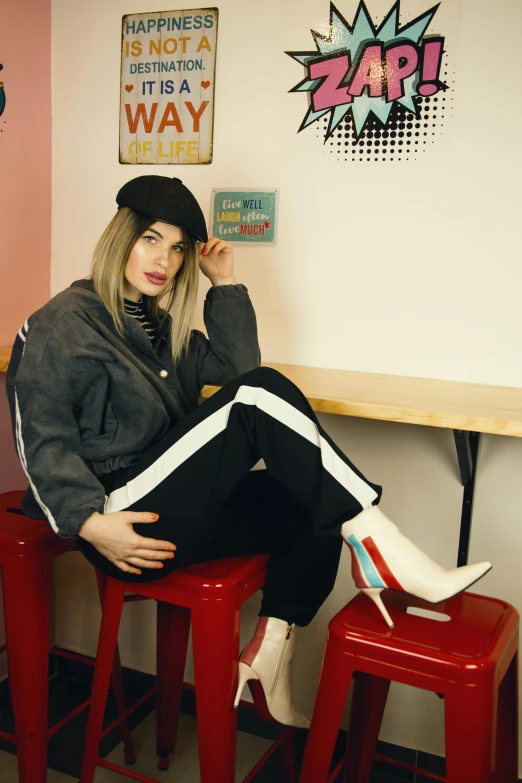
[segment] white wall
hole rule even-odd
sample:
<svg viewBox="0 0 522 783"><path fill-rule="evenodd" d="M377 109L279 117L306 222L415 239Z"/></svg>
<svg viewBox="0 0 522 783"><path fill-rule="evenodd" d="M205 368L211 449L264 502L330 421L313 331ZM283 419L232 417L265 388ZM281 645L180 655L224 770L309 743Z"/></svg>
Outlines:
<svg viewBox="0 0 522 783"><path fill-rule="evenodd" d="M121 15L158 9L156 2L53 0L53 189L52 294L88 273L92 248L115 210L115 194L123 182L145 172L181 177L196 194L207 214L212 186L276 186L281 192L279 243L275 249L241 248L237 250L237 278L248 286L257 312L263 360L522 387L522 364L517 361L522 330L518 298L522 281L516 228L519 204L521 111L516 97L520 73L516 46L522 8L518 0L442 2L431 31L447 35L448 54L455 71L454 108L445 133L418 160L399 163L341 162L326 150L315 128L296 134L306 110L305 96L287 93L302 77L302 68L283 51L313 49L310 28L324 27L329 7L323 0L268 0L263 4L224 0L219 5L214 160L210 166L123 166L118 163L118 136ZM455 564L462 494L451 432L414 426L320 415L323 426L371 480L384 484L382 508L430 555L447 567ZM483 443L472 540L472 558L493 560L495 568L476 588L522 606L517 556L520 526L518 473L522 466L522 444L519 440L486 436ZM57 563L57 642L93 653L100 614L91 568L77 555L67 555ZM435 696L396 686L389 701L382 739L443 754L442 705ZM346 555L334 591L311 627L303 630L296 675L297 699L303 710L311 710L328 620L354 593ZM127 606L121 637L123 662L151 672L154 668L152 606ZM414 0L402 0L402 24L431 6ZM255 622L256 598L244 611L243 635L246 640ZM378 22L393 3L375 0L368 5ZM357 5L351 0L339 0L338 8L350 22ZM208 286L202 277L200 305ZM200 306L195 325L202 327Z"/></svg>

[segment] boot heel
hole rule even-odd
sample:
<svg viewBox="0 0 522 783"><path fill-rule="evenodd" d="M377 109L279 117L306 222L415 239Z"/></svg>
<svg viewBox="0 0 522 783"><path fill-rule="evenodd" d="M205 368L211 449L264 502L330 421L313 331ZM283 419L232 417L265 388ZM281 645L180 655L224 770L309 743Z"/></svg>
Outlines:
<svg viewBox="0 0 522 783"><path fill-rule="evenodd" d="M238 688L236 694L233 707L237 709L239 704L240 698L243 690L246 684L250 680L259 680L258 676L252 668L245 663L239 662L239 671Z"/></svg>
<svg viewBox="0 0 522 783"><path fill-rule="evenodd" d="M394 624L384 604L380 595L383 588L360 588L360 591L365 594L372 599L380 611L387 624L390 628L394 628Z"/></svg>
<svg viewBox="0 0 522 783"><path fill-rule="evenodd" d="M401 592L431 603L441 603L467 589L486 574L491 568L491 563L485 562L449 569L442 568L400 532L396 526L374 504L341 525L341 535L350 548L352 559L352 575L356 586L373 600L390 628L395 627L380 597L381 590L388 588Z"/></svg>

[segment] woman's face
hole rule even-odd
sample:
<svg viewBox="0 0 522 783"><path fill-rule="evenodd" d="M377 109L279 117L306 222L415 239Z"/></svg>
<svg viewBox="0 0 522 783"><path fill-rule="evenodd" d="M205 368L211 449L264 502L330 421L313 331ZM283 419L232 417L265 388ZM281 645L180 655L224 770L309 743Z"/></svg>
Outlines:
<svg viewBox="0 0 522 783"><path fill-rule="evenodd" d="M183 242L182 232L179 227L163 222L157 221L138 238L131 251L124 272L124 297L133 301L139 301L143 293L149 296L158 296L165 292L170 283L179 270L183 262L185 248Z"/></svg>

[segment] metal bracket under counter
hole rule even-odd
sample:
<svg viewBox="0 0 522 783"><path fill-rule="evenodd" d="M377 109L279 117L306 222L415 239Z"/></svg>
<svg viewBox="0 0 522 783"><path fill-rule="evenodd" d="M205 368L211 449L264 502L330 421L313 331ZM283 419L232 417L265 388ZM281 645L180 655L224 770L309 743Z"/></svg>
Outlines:
<svg viewBox="0 0 522 783"><path fill-rule="evenodd" d="M471 431L459 430L453 430L462 485L464 489L461 518L457 563L457 567L468 564L475 485L478 461L480 441L480 433Z"/></svg>

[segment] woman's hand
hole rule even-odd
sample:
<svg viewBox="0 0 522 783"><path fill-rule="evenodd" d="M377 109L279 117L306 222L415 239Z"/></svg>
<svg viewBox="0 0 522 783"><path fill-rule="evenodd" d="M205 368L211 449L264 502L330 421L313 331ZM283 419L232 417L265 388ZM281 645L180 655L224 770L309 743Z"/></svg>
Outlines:
<svg viewBox="0 0 522 783"><path fill-rule="evenodd" d="M200 268L203 274L210 279L213 285L236 284L236 280L234 276L234 267L233 250L232 246L228 243L215 237L211 236L206 243L198 242L198 251L200 255Z"/></svg>
<svg viewBox="0 0 522 783"><path fill-rule="evenodd" d="M163 564L157 562L173 558L176 546L170 542L146 538L137 534L131 526L136 523L151 523L157 521L159 515L146 512L119 511L106 514L94 513L86 519L77 534L90 543L103 555L115 565L123 571L129 573L142 574L138 567L153 568L163 568Z"/></svg>

